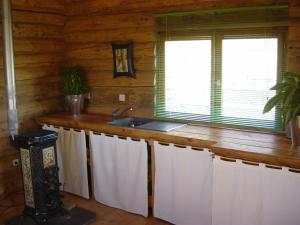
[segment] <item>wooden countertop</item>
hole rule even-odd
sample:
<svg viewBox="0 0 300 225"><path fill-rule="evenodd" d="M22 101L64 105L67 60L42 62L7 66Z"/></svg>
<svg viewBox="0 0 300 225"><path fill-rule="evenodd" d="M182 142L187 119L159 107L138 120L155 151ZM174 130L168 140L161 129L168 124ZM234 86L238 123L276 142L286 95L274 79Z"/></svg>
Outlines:
<svg viewBox="0 0 300 225"><path fill-rule="evenodd" d="M106 124L106 122L111 120L111 116L92 114L84 114L75 119L72 115L65 113L59 113L51 115L39 117L35 120L40 124L46 124L71 128L89 130L96 132L102 132L108 134L114 134L122 136L127 136L135 138L141 138L149 140L154 140L182 145L188 145L200 148L208 148L217 155L225 157L263 163L300 169L300 148L291 148L291 141L282 134L265 133L252 131L247 131L225 128L220 128L205 126L187 125L173 130L169 132L162 132L123 127Z"/></svg>

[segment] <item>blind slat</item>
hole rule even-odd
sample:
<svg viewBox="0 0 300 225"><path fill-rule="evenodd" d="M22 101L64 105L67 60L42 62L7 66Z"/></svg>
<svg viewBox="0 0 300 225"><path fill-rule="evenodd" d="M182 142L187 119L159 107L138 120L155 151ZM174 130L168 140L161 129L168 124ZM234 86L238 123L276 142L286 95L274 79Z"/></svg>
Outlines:
<svg viewBox="0 0 300 225"><path fill-rule="evenodd" d="M155 63L156 67L156 116L165 118L198 121L220 124L226 124L278 130L282 130L282 123L277 111L273 110L270 114L262 115L263 104L276 93L268 89L275 84L285 70L284 55L284 44L287 27L287 7L264 7L255 9L238 11L216 12L182 15L167 15L156 18L157 30L157 37ZM256 48L262 46L260 50ZM250 62L245 63L246 59Z"/></svg>

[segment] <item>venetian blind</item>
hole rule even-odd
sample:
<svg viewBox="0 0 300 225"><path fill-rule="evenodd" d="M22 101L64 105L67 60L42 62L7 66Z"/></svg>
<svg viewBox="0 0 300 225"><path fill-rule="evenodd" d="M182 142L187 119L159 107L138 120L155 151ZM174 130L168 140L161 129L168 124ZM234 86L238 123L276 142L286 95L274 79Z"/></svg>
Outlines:
<svg viewBox="0 0 300 225"><path fill-rule="evenodd" d="M165 14L155 15L157 36L155 62L156 68L156 99L155 108L156 116L161 118L178 119L190 121L200 121L217 124L225 124L268 129L281 130L282 126L280 118L276 109L267 114L262 114L264 105L276 92L269 90L280 79L285 69L285 42L288 20L288 7L283 5L275 6L227 9L198 11L194 12Z"/></svg>

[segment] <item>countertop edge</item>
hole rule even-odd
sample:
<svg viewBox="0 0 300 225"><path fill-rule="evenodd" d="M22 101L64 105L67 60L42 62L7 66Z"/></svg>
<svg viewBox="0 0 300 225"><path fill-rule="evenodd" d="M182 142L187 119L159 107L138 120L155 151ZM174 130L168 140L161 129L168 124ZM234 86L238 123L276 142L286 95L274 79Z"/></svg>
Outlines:
<svg viewBox="0 0 300 225"><path fill-rule="evenodd" d="M78 119L64 113L56 114L38 117L36 118L36 122L41 125L46 124L56 126L60 126L68 128L81 129L88 131L118 135L149 140L154 140L182 145L187 145L198 148L209 148L211 152L222 157L238 159L259 163L263 163L278 166L284 166L292 168L300 169L300 152L299 148L288 148L285 153L278 151L271 154L264 152L256 152L248 151L236 148L226 147L222 146L222 144L216 141L180 136L172 134L172 132L163 132L146 130L133 128L129 128L112 125L105 123L111 119L109 116L94 114L87 115L92 119L82 117Z"/></svg>

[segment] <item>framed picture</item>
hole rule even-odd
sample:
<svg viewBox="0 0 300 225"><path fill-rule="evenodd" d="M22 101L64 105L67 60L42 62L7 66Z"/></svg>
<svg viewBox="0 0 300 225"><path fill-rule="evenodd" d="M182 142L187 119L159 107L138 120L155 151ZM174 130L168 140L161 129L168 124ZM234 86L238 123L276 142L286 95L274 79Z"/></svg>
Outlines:
<svg viewBox="0 0 300 225"><path fill-rule="evenodd" d="M126 76L130 77L135 78L135 72L133 62L133 47L132 43L120 44L115 44L113 43L112 45L114 69L114 78L116 78L120 76Z"/></svg>

